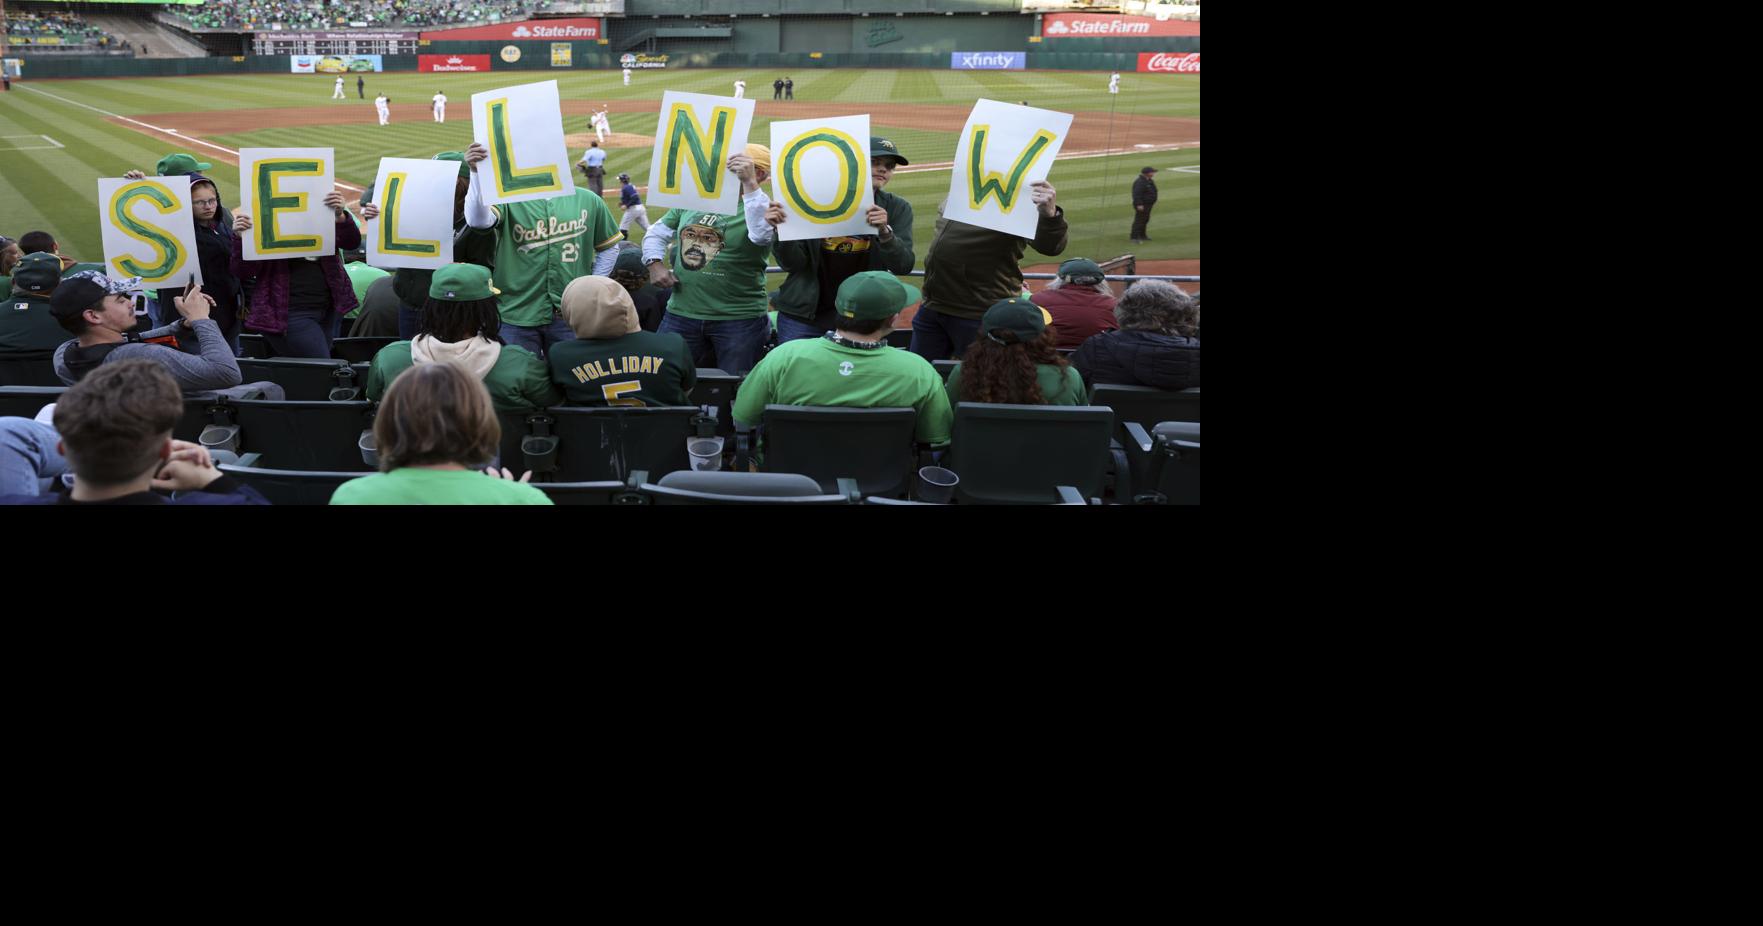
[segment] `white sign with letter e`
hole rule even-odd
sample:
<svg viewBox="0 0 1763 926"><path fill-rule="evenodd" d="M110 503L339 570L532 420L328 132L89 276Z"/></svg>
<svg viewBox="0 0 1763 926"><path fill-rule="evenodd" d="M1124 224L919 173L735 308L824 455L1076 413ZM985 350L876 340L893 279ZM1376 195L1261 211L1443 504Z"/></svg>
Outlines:
<svg viewBox="0 0 1763 926"><path fill-rule="evenodd" d="M944 213L947 219L996 230L1025 238L1034 238L1039 213L1029 197L1030 184L1047 178L1073 120L1073 115L983 99L977 101L958 140L949 198Z"/></svg>
<svg viewBox="0 0 1763 926"><path fill-rule="evenodd" d="M473 139L488 150L488 157L476 167L482 200L486 205L546 199L572 194L575 189L565 142L558 84L553 80L472 94Z"/></svg>
<svg viewBox="0 0 1763 926"><path fill-rule="evenodd" d="M865 218L875 199L870 175L869 116L865 115L774 122L770 123L773 201L782 204L788 219L776 229L779 241L876 234Z"/></svg>
<svg viewBox="0 0 1763 926"><path fill-rule="evenodd" d="M367 264L382 268L437 269L453 261L453 208L460 165L458 161L393 158L381 158L374 186L374 202L381 208L378 218L367 221L365 231Z"/></svg>
<svg viewBox="0 0 1763 926"><path fill-rule="evenodd" d="M672 91L664 93L649 177L648 205L686 209L719 214L735 214L740 198L740 182L727 169L728 158L745 152L755 108L755 100Z"/></svg>
<svg viewBox="0 0 1763 926"><path fill-rule="evenodd" d="M253 227L242 235L242 257L248 261L330 256L336 252L334 211L322 202L334 190L334 148L242 148L239 153L241 202L238 210L249 216Z"/></svg>
<svg viewBox="0 0 1763 926"><path fill-rule="evenodd" d="M192 280L201 282L190 195L190 180L186 175L138 179L98 179L98 199L106 275L119 280L139 276L144 289L177 287Z"/></svg>

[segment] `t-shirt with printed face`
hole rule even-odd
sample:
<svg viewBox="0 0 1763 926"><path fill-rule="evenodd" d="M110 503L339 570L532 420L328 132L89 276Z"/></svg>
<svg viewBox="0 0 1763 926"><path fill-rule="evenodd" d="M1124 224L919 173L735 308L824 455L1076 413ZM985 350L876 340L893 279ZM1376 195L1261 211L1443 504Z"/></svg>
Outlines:
<svg viewBox="0 0 1763 926"><path fill-rule="evenodd" d="M672 269L680 281L669 302L668 312L701 321L738 320L762 316L769 310L764 275L770 253L769 246L754 244L749 238L745 215L725 215L673 209L661 218L659 224L675 231L675 254Z"/></svg>

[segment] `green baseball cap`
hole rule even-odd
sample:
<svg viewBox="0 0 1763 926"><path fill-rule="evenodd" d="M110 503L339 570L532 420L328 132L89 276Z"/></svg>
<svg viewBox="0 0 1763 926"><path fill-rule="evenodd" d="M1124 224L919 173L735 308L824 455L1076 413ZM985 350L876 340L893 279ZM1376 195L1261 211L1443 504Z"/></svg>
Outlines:
<svg viewBox="0 0 1763 926"><path fill-rule="evenodd" d="M12 274L15 289L34 292L51 292L61 280L62 270L62 262L55 254L47 252L37 252L23 256L15 265Z"/></svg>
<svg viewBox="0 0 1763 926"><path fill-rule="evenodd" d="M1017 342L1026 343L1038 339L1047 327L1048 316L1041 307L1021 297L1013 297L994 304L985 312L981 322L981 331L992 341L1003 344L1011 343L997 337L994 332L1008 331L1016 336Z"/></svg>
<svg viewBox="0 0 1763 926"><path fill-rule="evenodd" d="M466 263L452 263L433 272L428 297L439 300L460 301L484 300L502 292L493 286L490 270L483 266Z"/></svg>
<svg viewBox="0 0 1763 926"><path fill-rule="evenodd" d="M185 153L173 153L162 158L156 165L156 171L159 176L175 176L186 175L210 169L212 165L208 163L200 162L192 155Z"/></svg>
<svg viewBox="0 0 1763 926"><path fill-rule="evenodd" d="M436 154L432 159L436 160L455 161L460 163L459 173L459 177L464 178L468 178L470 174L469 168L464 162L464 156L463 152L455 151L447 151Z"/></svg>
<svg viewBox="0 0 1763 926"><path fill-rule="evenodd" d="M835 298L835 309L840 316L860 320L890 319L907 306L920 301L922 294L918 288L904 283L886 271L865 271L853 275L840 285Z"/></svg>
<svg viewBox="0 0 1763 926"><path fill-rule="evenodd" d="M893 141L873 135L870 140L871 157L889 156L895 158L898 162L898 166L908 165L909 161L899 152Z"/></svg>
<svg viewBox="0 0 1763 926"><path fill-rule="evenodd" d="M1060 264L1057 271L1057 276L1074 282L1085 283L1097 283L1105 280L1105 274L1101 267L1095 262L1086 258L1073 258Z"/></svg>

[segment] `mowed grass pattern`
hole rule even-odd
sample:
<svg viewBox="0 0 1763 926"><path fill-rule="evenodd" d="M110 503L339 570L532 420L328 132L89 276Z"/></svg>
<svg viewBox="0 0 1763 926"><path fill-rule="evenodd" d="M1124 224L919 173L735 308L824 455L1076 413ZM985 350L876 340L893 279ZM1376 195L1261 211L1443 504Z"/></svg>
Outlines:
<svg viewBox="0 0 1763 926"><path fill-rule="evenodd" d="M627 89L616 71L527 71L453 75L368 74L366 100L357 99L352 75L346 101L330 100L332 78L320 75L266 75L17 82L0 101L0 195L6 204L0 231L11 236L42 228L55 235L64 253L97 261L102 253L96 210L96 180L139 168L151 173L155 161L172 150L188 150L215 164L211 172L227 205L238 203L237 167L206 156L215 152L197 145L178 148L74 103L121 115L333 105L337 124L210 135L196 124L165 125L229 147L336 147L338 179L363 187L373 180L380 157L424 157L470 144L469 97L476 91L557 78L563 99L600 103L623 99L659 100L664 89L727 95L737 75L749 81L749 95L769 102L772 74L726 70L637 71ZM1050 176L1072 228L1064 257L1199 258L1199 150L1060 159ZM982 97L1095 116L1108 111L1122 131L1137 115L1199 118L1199 77L1122 73L1121 94L1110 99L1105 72L792 71L798 100L850 102L857 113L865 102L961 105ZM887 189L914 203L914 235L921 264L934 232L937 206L947 194L950 174L944 169L897 174ZM952 161L957 134L878 122L872 130L893 140L915 164ZM1151 222L1152 244L1130 245L1130 187L1140 166L1157 166L1160 198ZM397 104L427 101L438 89L450 97L448 124L400 116L389 126L378 126L371 98L384 91ZM639 186L648 186L649 149L610 149L606 166L609 180L627 170ZM658 117L647 113L613 113L614 132L653 135ZM565 131L573 135L589 131L584 117L570 116ZM755 140L769 140L769 119L760 117L752 133ZM66 147L37 148L45 134ZM1030 248L1023 263L1049 262Z"/></svg>

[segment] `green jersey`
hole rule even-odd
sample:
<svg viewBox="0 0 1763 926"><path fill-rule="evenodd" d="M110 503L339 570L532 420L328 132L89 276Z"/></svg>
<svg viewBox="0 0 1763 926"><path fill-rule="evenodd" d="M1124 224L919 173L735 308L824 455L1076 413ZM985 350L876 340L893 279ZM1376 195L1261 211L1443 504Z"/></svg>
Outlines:
<svg viewBox="0 0 1763 926"><path fill-rule="evenodd" d="M483 381L497 410L523 413L535 411L562 403L562 394L552 384L544 363L526 349L517 345L503 345L495 363ZM368 400L379 401L396 377L413 364L411 341L398 341L384 347L373 356L365 387Z"/></svg>
<svg viewBox="0 0 1763 926"><path fill-rule="evenodd" d="M794 340L778 346L765 356L741 383L732 412L737 424L759 424L766 404L855 407L914 407L917 411L916 438L935 445L949 442L953 415L941 378L930 363L917 354L887 346L874 349L847 348L824 337Z"/></svg>
<svg viewBox="0 0 1763 926"><path fill-rule="evenodd" d="M0 350L13 351L34 351L55 349L72 337L50 313L50 299L21 292L0 301Z"/></svg>
<svg viewBox="0 0 1763 926"><path fill-rule="evenodd" d="M494 235L493 257L494 285L500 290L499 309L503 323L524 327L541 327L550 324L556 316L564 288L575 278L592 274L596 252L615 246L623 235L603 198L579 187L573 195L492 206L496 221L490 229L473 229L468 238Z"/></svg>
<svg viewBox="0 0 1763 926"><path fill-rule="evenodd" d="M672 209L658 223L675 232L671 269L680 280L667 305L667 313L702 321L744 320L765 315L769 308L765 277L771 247L755 244L749 239L747 221L743 214L727 215Z"/></svg>
<svg viewBox="0 0 1763 926"><path fill-rule="evenodd" d="M439 470L415 468L401 468L388 473L370 475L344 482L334 491L330 504L335 505L552 505L552 501L543 492L529 484L493 477L476 470Z"/></svg>
<svg viewBox="0 0 1763 926"><path fill-rule="evenodd" d="M640 331L612 339L578 339L554 344L548 352L552 381L563 388L570 404L588 406L683 406L691 404L688 397L696 382L696 370L685 340L677 334Z"/></svg>
<svg viewBox="0 0 1763 926"><path fill-rule="evenodd" d="M1086 390L1080 372L1073 367L1066 367L1063 373L1054 364L1037 364L1037 380L1047 405L1084 406L1089 404ZM946 386L948 398L951 405L959 403L962 365L958 363L951 371Z"/></svg>

